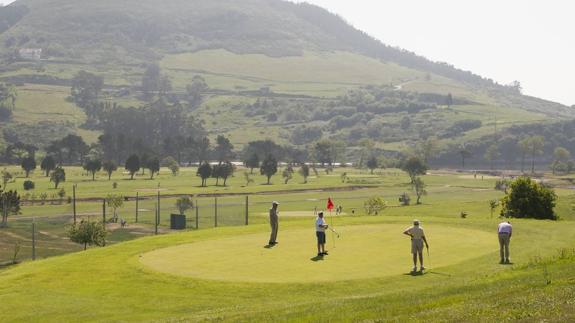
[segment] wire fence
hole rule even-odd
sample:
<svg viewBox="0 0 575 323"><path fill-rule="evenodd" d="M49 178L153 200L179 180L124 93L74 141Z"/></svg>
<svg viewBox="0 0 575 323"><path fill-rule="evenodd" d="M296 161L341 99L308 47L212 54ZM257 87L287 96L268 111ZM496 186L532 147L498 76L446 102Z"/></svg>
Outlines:
<svg viewBox="0 0 575 323"><path fill-rule="evenodd" d="M328 196L333 198L336 207L342 215L361 215L363 202L367 198L374 195L373 190L363 190L329 193L320 190L315 191L286 195L261 194L222 196L200 196L192 197L193 205L180 219L185 225L175 228L171 215L178 216L180 212L175 204L179 197L159 194L154 196L134 196L125 198L121 207L114 209L103 199L77 200L71 199L37 202L33 205L27 204L27 215L12 215L8 217L7 227L0 229L0 267L27 260L44 258L80 250L84 247L68 240L67 231L74 222L87 221L104 223L108 232L107 245L142 237L179 231L267 223L269 218L269 209L273 200L280 199L280 217L284 220L315 216L317 211L324 210Z"/></svg>

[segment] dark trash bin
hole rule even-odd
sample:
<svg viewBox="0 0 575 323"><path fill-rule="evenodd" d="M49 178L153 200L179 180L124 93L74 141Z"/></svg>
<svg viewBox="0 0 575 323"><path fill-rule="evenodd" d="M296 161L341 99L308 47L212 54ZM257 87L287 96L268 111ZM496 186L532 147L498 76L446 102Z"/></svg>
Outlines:
<svg viewBox="0 0 575 323"><path fill-rule="evenodd" d="M177 214L171 214L170 223L171 223L170 228L173 230L182 230L186 229L186 217L185 215Z"/></svg>

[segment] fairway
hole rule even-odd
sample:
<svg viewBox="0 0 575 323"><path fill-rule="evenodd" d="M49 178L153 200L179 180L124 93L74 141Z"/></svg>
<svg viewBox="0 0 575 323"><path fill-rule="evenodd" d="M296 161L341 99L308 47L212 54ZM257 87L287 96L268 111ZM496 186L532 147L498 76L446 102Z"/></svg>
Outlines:
<svg viewBox="0 0 575 323"><path fill-rule="evenodd" d="M243 235L229 238L203 241L156 250L142 255L140 260L144 265L153 270L170 274L212 280L240 282L301 283L339 281L374 278L397 275L409 272L411 268L410 243L409 238L403 235L404 226L397 224L343 226L337 229L341 236L333 249L334 236L329 231L327 247L330 251L329 255L322 258L316 257L316 242L313 228L280 232L278 245L272 248L264 247L269 236L264 233ZM497 250L496 239L490 234L483 231L436 225L429 225L426 229L430 242L434 268L456 264Z"/></svg>

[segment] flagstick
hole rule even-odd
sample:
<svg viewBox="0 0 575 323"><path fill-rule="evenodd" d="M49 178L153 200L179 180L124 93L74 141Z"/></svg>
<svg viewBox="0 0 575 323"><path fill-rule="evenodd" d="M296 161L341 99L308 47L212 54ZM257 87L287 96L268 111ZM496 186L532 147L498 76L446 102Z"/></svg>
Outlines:
<svg viewBox="0 0 575 323"><path fill-rule="evenodd" d="M333 244L333 248L334 250L336 246L335 243L335 239L333 229L333 222L332 209L330 209L330 213L331 227L332 228L331 232Z"/></svg>

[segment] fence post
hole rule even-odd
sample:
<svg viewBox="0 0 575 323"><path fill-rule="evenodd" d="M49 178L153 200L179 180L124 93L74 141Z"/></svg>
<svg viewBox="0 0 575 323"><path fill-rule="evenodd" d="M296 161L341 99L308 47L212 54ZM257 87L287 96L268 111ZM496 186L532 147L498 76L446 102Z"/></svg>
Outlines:
<svg viewBox="0 0 575 323"><path fill-rule="evenodd" d="M73 187L73 221L75 225L77 222L76 202L76 184L74 184Z"/></svg>
<svg viewBox="0 0 575 323"><path fill-rule="evenodd" d="M159 214L158 216L159 211L158 210L158 206L156 202L155 209L155 235L159 234L158 233L158 222Z"/></svg>
<svg viewBox="0 0 575 323"><path fill-rule="evenodd" d="M36 244L35 233L35 218L33 218L32 225L32 259L33 261L36 260L36 247L35 249Z"/></svg>
<svg viewBox="0 0 575 323"><path fill-rule="evenodd" d="M136 206L135 221L137 223L138 223L139 213L139 192L136 192L136 203L135 201Z"/></svg>
<svg viewBox="0 0 575 323"><path fill-rule="evenodd" d="M214 205L215 219L214 217L215 223L215 227L218 227L218 200L216 196L215 198Z"/></svg>
<svg viewBox="0 0 575 323"><path fill-rule="evenodd" d="M196 219L196 230L200 229L199 228L199 205L197 199L196 202L196 208L195 212L196 211L195 215Z"/></svg>
<svg viewBox="0 0 575 323"><path fill-rule="evenodd" d="M106 201L107 200L103 199L102 209L103 219L102 225L103 225L104 230L106 230ZM104 241L103 245L105 246L106 245L106 241L104 237Z"/></svg>
<svg viewBox="0 0 575 323"><path fill-rule="evenodd" d="M161 220L161 213L160 194L159 188L158 187L157 198L157 219L158 225L160 224Z"/></svg>
<svg viewBox="0 0 575 323"><path fill-rule="evenodd" d="M246 195L245 200L245 225L247 226L249 223L249 197L250 196Z"/></svg>

